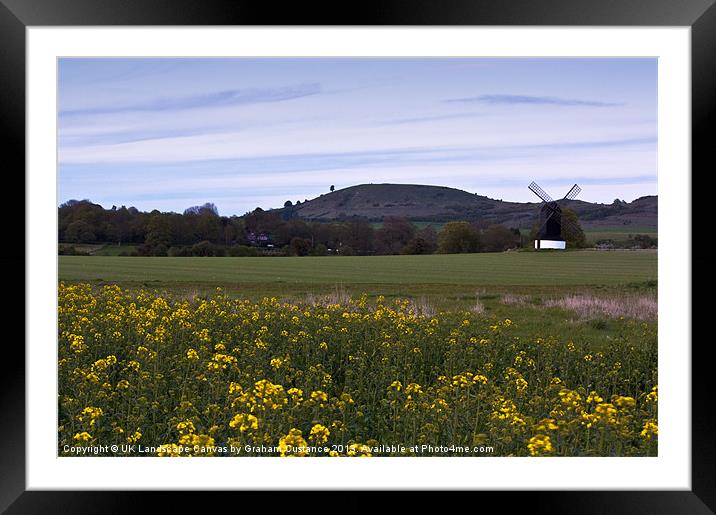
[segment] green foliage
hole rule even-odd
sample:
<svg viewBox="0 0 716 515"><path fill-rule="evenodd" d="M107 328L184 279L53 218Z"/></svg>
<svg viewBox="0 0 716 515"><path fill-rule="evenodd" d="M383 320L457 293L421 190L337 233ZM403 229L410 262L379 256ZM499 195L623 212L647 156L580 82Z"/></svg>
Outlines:
<svg viewBox="0 0 716 515"><path fill-rule="evenodd" d="M415 235L415 227L407 218L397 217L385 217L381 228L375 231L375 238L374 247L377 253L382 255L393 254L399 254L403 248Z"/></svg>
<svg viewBox="0 0 716 515"><path fill-rule="evenodd" d="M254 247L243 245L234 245L228 249L228 255L232 257L253 257L258 256L258 250Z"/></svg>
<svg viewBox="0 0 716 515"><path fill-rule="evenodd" d="M77 243L90 243L96 241L96 236L89 224L83 220L76 220L68 225L65 234L65 239L70 242Z"/></svg>
<svg viewBox="0 0 716 515"><path fill-rule="evenodd" d="M187 257L192 255L191 247L183 246L179 247L177 246L173 246L168 249L168 257Z"/></svg>
<svg viewBox="0 0 716 515"><path fill-rule="evenodd" d="M310 240L303 238L293 237L290 242L291 253L296 256L306 256L310 253L312 246Z"/></svg>
<svg viewBox="0 0 716 515"><path fill-rule="evenodd" d="M340 247L339 251L340 255L345 256L355 256L355 251L351 246L347 245Z"/></svg>
<svg viewBox="0 0 716 515"><path fill-rule="evenodd" d="M496 224L494 225L490 225L481 235L482 250L486 252L499 252L518 247L520 243L520 235L500 224Z"/></svg>
<svg viewBox="0 0 716 515"><path fill-rule="evenodd" d="M88 252L79 250L73 245L59 245L58 250L58 255L82 256L88 256L89 254Z"/></svg>
<svg viewBox="0 0 716 515"><path fill-rule="evenodd" d="M328 254L328 250L326 246L324 244L320 243L314 247L314 248L311 254L314 256L325 256Z"/></svg>
<svg viewBox="0 0 716 515"><path fill-rule="evenodd" d="M226 255L223 248L219 246L213 244L209 241L201 241L191 247L193 257L194 256L199 256L204 257L209 256L213 257Z"/></svg>
<svg viewBox="0 0 716 515"><path fill-rule="evenodd" d="M417 232L413 238L401 249L401 254L433 254L437 249L437 234L431 226L427 226Z"/></svg>
<svg viewBox="0 0 716 515"><path fill-rule="evenodd" d="M562 219L562 236L567 243L567 246L571 248L583 248L587 246L585 234L580 225L575 211L569 208L564 208L561 213Z"/></svg>
<svg viewBox="0 0 716 515"><path fill-rule="evenodd" d="M442 229L438 236L438 252L442 254L465 253L474 253L480 251L480 236L479 232L474 226L467 222L448 222Z"/></svg>

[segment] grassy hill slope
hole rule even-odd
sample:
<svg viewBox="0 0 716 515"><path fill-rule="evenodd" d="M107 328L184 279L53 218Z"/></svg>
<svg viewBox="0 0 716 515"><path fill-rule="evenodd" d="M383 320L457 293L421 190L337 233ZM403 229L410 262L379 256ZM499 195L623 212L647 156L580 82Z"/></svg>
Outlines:
<svg viewBox="0 0 716 515"><path fill-rule="evenodd" d="M414 221L446 222L453 220L481 221L488 224L498 223L514 227L528 228L535 221L539 208L539 203L504 202L453 188L439 186L395 184L363 184L342 189L279 211L305 220L322 221L332 221L360 217L376 222L390 216L406 217ZM584 228L615 227L657 229L657 196L648 196L637 199L630 203L612 204L602 204L579 201L565 201L562 205L575 209Z"/></svg>

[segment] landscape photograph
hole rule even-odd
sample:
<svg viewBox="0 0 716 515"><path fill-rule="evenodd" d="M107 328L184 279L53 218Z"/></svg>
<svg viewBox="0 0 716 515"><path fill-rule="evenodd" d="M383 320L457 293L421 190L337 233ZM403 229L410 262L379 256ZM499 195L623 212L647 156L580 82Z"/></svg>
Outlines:
<svg viewBox="0 0 716 515"><path fill-rule="evenodd" d="M657 58L290 58L60 58L57 67L58 457L658 457L658 300Z"/></svg>

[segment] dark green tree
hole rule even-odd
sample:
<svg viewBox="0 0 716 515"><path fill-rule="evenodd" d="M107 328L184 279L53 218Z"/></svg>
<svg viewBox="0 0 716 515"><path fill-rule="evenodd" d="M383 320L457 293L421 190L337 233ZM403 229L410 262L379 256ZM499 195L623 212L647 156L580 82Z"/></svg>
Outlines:
<svg viewBox="0 0 716 515"><path fill-rule="evenodd" d="M96 241L96 236L89 223L83 220L76 220L68 225L65 231L64 238L67 241L75 243L90 243Z"/></svg>
<svg viewBox="0 0 716 515"><path fill-rule="evenodd" d="M437 234L431 226L428 226L416 232L415 236L401 249L401 254L431 254L435 252L437 248Z"/></svg>
<svg viewBox="0 0 716 515"><path fill-rule="evenodd" d="M486 252L501 252L519 246L520 240L517 234L503 225L495 224L496 225L491 225L481 234L481 240L482 250Z"/></svg>
<svg viewBox="0 0 716 515"><path fill-rule="evenodd" d="M151 215L151 217L146 227L145 245L152 248L159 245L164 245L167 249L171 243L171 232L169 223L166 217L157 212Z"/></svg>
<svg viewBox="0 0 716 515"><path fill-rule="evenodd" d="M399 254L401 250L415 235L415 227L407 218L401 217L385 217L381 228L375 231L375 240L374 245L377 254Z"/></svg>
<svg viewBox="0 0 716 515"><path fill-rule="evenodd" d="M293 237L290 242L291 253L297 256L305 256L310 253L312 248L310 239L308 239L297 237Z"/></svg>
<svg viewBox="0 0 716 515"><path fill-rule="evenodd" d="M456 222L449 222L443 227L438 236L438 253L448 254L453 253L472 253L480 251L480 235L478 230L468 222L460 221Z"/></svg>
<svg viewBox="0 0 716 515"><path fill-rule="evenodd" d="M577 215L575 211L569 208L563 208L561 213L562 219L562 237L567 242L567 246L573 248L583 248L587 246L585 234L579 223Z"/></svg>

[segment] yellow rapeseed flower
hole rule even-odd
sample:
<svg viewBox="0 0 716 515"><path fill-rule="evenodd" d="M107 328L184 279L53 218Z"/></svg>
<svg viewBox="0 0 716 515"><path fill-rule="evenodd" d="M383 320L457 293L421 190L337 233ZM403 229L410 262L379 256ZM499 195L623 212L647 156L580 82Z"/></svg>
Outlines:
<svg viewBox="0 0 716 515"><path fill-rule="evenodd" d="M316 390L318 391L313 391L311 394L311 399L318 402L326 402L328 399L328 395L324 392L320 390Z"/></svg>
<svg viewBox="0 0 716 515"><path fill-rule="evenodd" d="M328 428L320 424L315 424L310 431L309 439L316 442L318 444L325 444L328 440L329 435L330 437L330 432Z"/></svg>
<svg viewBox="0 0 716 515"><path fill-rule="evenodd" d="M530 438L529 442L527 446L529 451L532 456L537 456L551 453L553 450L552 442L549 436L541 434L539 434Z"/></svg>
<svg viewBox="0 0 716 515"><path fill-rule="evenodd" d="M250 429L258 429L258 418L251 414L236 414L229 423L229 427L236 428L238 427L241 432L244 432Z"/></svg>
<svg viewBox="0 0 716 515"><path fill-rule="evenodd" d="M157 451L157 456L168 457L176 457L181 455L183 451L183 447L173 443L168 444L164 444L160 446Z"/></svg>
<svg viewBox="0 0 716 515"><path fill-rule="evenodd" d="M287 435L283 436L279 441L279 445L278 445L281 457L304 456L308 455L308 444L302 436L302 431L293 427Z"/></svg>
<svg viewBox="0 0 716 515"><path fill-rule="evenodd" d="M653 420L649 420L645 422L645 423L640 434L643 438L650 439L655 435L658 435L658 425Z"/></svg>
<svg viewBox="0 0 716 515"><path fill-rule="evenodd" d="M83 431L84 432L77 433L73 436L74 440L81 442L85 442L91 440L92 436L87 432Z"/></svg>
<svg viewBox="0 0 716 515"><path fill-rule="evenodd" d="M596 391L591 391L588 396L586 400L587 403L600 403L604 402L602 397L598 395Z"/></svg>
<svg viewBox="0 0 716 515"><path fill-rule="evenodd" d="M139 431L135 431L133 434L127 437L127 441L131 444L137 443L140 439L142 437L142 433Z"/></svg>

